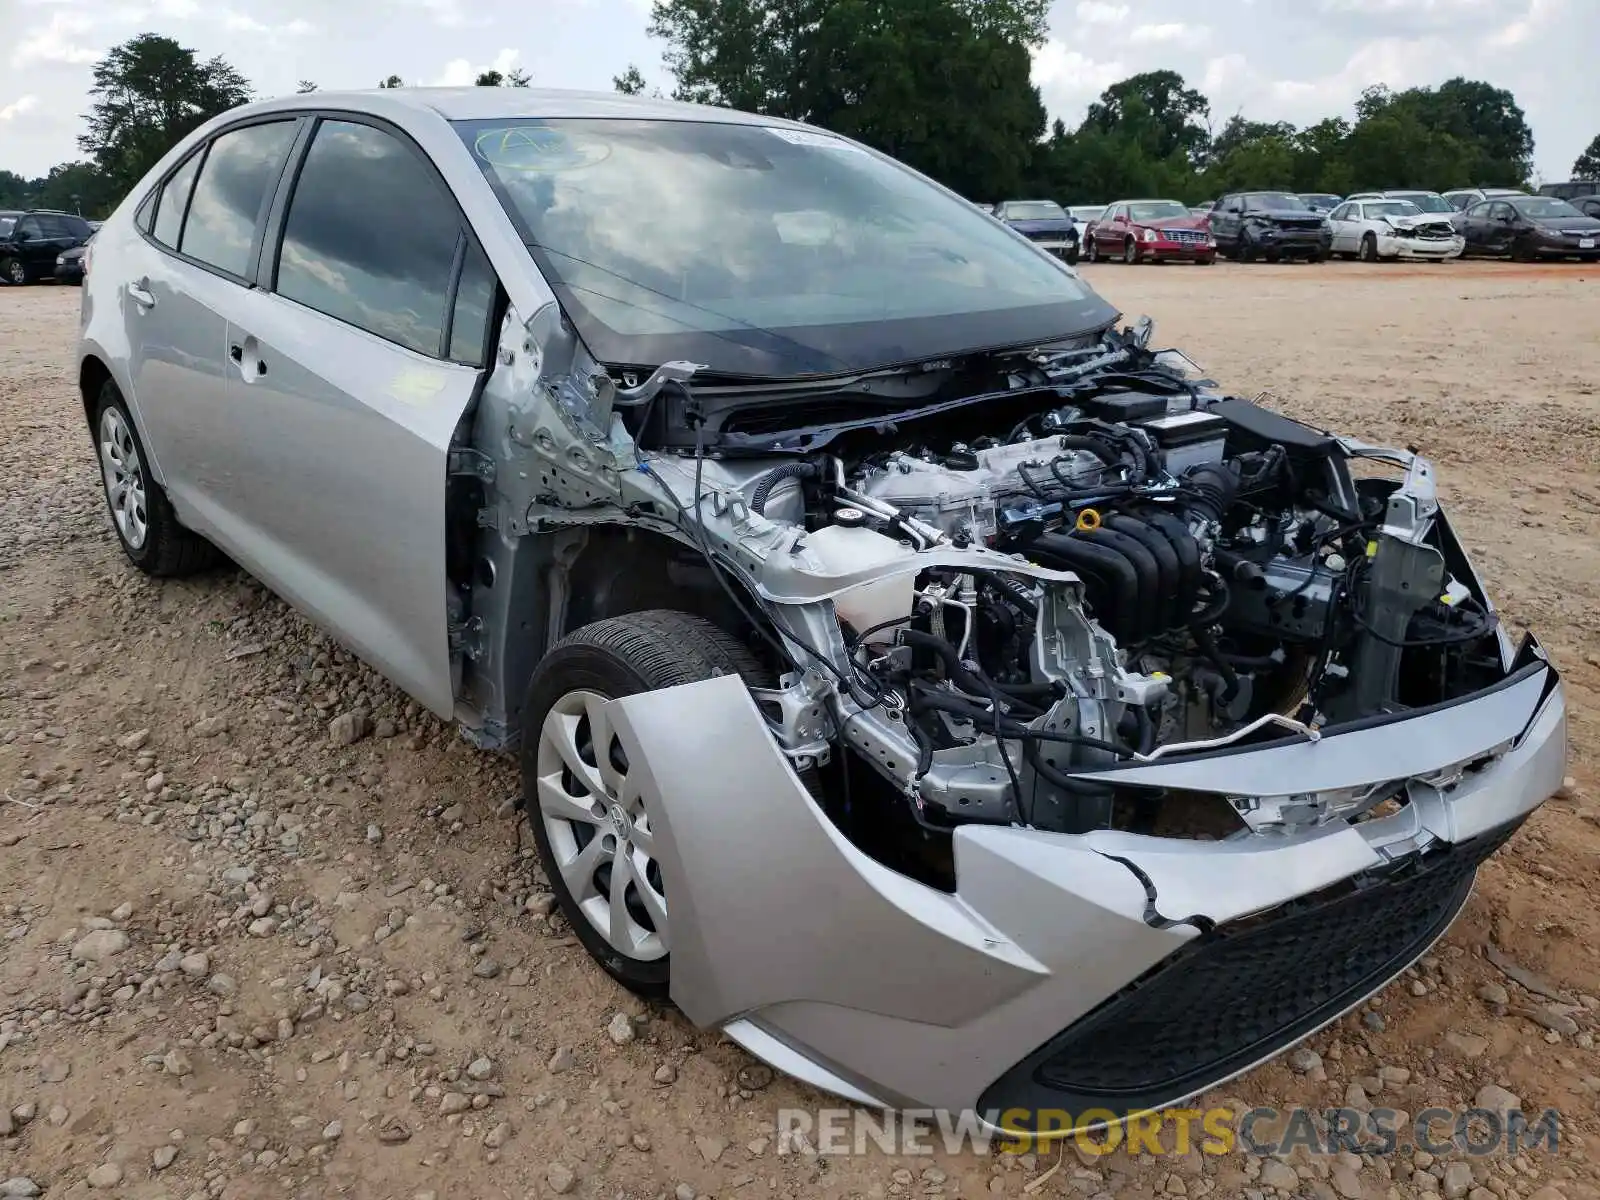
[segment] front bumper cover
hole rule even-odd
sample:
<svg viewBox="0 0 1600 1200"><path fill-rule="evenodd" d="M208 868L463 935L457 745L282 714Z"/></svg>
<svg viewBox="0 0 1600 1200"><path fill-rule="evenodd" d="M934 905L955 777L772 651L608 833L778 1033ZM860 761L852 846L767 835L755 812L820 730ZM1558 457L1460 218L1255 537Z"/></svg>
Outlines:
<svg viewBox="0 0 1600 1200"><path fill-rule="evenodd" d="M1566 758L1564 696L1555 670L1530 638L1501 685L1437 709L1356 724L1323 737L1163 760L1114 771L1146 782L1239 794L1347 788L1405 778L1409 802L1387 817L1209 843L1102 831L1077 836L967 825L954 834L957 892L948 895L889 870L846 841L795 777L740 680L729 676L615 701L615 725L657 806L657 853L671 905L672 998L696 1025L719 1028L776 1067L862 1104L959 1110L1110 1109L1120 1116L1178 1102L1272 1056L1361 1001L1422 954L1464 904L1476 865L1561 784ZM1394 926L1347 971L1301 991L1273 963L1319 928L1326 951L1333 919L1372 930ZM1154 1018L1175 1002L1183 1016L1155 1038ZM1306 925L1304 909L1327 919Z"/></svg>

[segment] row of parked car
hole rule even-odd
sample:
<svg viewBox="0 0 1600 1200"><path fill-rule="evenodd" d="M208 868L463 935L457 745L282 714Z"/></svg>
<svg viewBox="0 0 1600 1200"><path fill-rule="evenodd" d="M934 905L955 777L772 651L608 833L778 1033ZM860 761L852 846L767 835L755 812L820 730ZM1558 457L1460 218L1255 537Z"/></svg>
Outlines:
<svg viewBox="0 0 1600 1200"><path fill-rule="evenodd" d="M53 210L0 210L0 284L19 285L50 277L66 283L81 284L83 279L83 258L88 243L100 225L77 214Z"/></svg>
<svg viewBox="0 0 1600 1200"><path fill-rule="evenodd" d="M1470 254L1524 260L1573 257L1600 262L1600 183L1547 185L1573 194L1530 194L1512 189L1463 189L1442 193L1406 189L1339 195L1262 191L1234 193L1192 208L1171 199L1122 200L1103 206L1062 207L1051 201L1007 201L985 208L1026 237L1069 262L1119 260L1127 263L1187 261L1209 266L1219 255L1243 261L1323 260L1331 256L1442 261Z"/></svg>

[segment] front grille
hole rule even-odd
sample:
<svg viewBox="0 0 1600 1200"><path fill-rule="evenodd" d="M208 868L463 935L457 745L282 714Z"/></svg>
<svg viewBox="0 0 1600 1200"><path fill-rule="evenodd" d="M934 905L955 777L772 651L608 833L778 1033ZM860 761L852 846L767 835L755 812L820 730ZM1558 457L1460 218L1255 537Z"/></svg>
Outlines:
<svg viewBox="0 0 1600 1200"><path fill-rule="evenodd" d="M1211 1085L1275 1053L1329 1021L1400 972L1440 936L1467 899L1477 867L1511 836L1515 825L1473 841L1405 860L1386 874L1368 876L1210 930L1068 1028L989 1087L980 1109L1108 1109L1122 1114L1160 1107Z"/></svg>
<svg viewBox="0 0 1600 1200"><path fill-rule="evenodd" d="M1434 225L1418 227L1411 232L1411 236L1424 240L1450 240L1454 235L1452 229Z"/></svg>
<svg viewBox="0 0 1600 1200"><path fill-rule="evenodd" d="M1025 234L1028 239L1037 242L1058 242L1070 240L1071 234L1067 231L1057 231L1051 232L1033 231Z"/></svg>

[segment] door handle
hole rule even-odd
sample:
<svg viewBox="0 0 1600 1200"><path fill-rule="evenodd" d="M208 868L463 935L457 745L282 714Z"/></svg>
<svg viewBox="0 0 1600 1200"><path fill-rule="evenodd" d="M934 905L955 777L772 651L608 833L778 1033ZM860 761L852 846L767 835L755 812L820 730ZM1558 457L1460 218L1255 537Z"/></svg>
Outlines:
<svg viewBox="0 0 1600 1200"><path fill-rule="evenodd" d="M229 356L234 363L241 366L243 374L247 380L253 375L257 377L264 376L268 373L267 363L260 357L258 349L252 347L250 363L246 364L244 347L240 344L229 344ZM254 338L246 339L254 344Z"/></svg>
<svg viewBox="0 0 1600 1200"><path fill-rule="evenodd" d="M127 284L127 294L137 305L147 310L154 307L156 303L155 297L142 282Z"/></svg>
<svg viewBox="0 0 1600 1200"><path fill-rule="evenodd" d="M232 344L229 351L231 359L236 363L242 363L243 351L241 345Z"/></svg>

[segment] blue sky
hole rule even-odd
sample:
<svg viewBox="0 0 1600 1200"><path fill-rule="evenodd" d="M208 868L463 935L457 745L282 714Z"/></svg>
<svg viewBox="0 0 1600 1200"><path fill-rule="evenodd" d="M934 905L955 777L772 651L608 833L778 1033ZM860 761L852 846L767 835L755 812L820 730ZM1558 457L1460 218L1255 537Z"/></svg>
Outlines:
<svg viewBox="0 0 1600 1200"><path fill-rule="evenodd" d="M1600 130L1600 76L1589 61L1600 42L1600 0L1113 0L1058 0L1052 7L1050 40L1035 54L1034 74L1052 114L1073 123L1104 86L1138 70L1176 69L1211 98L1216 127L1236 112L1255 119L1309 121L1350 111L1362 88L1378 81L1399 89L1463 74L1512 89L1527 112L1536 138L1536 167L1544 179L1566 179L1571 162ZM328 88L369 87L392 72L418 84L461 84L489 66L523 68L542 86L603 88L632 61L655 83L670 87L657 44L646 35L649 0L200 0L0 0L0 146L0 166L31 176L75 155L92 64L108 46L146 29L169 34L204 55L223 54L265 95L291 91L302 77Z"/></svg>

